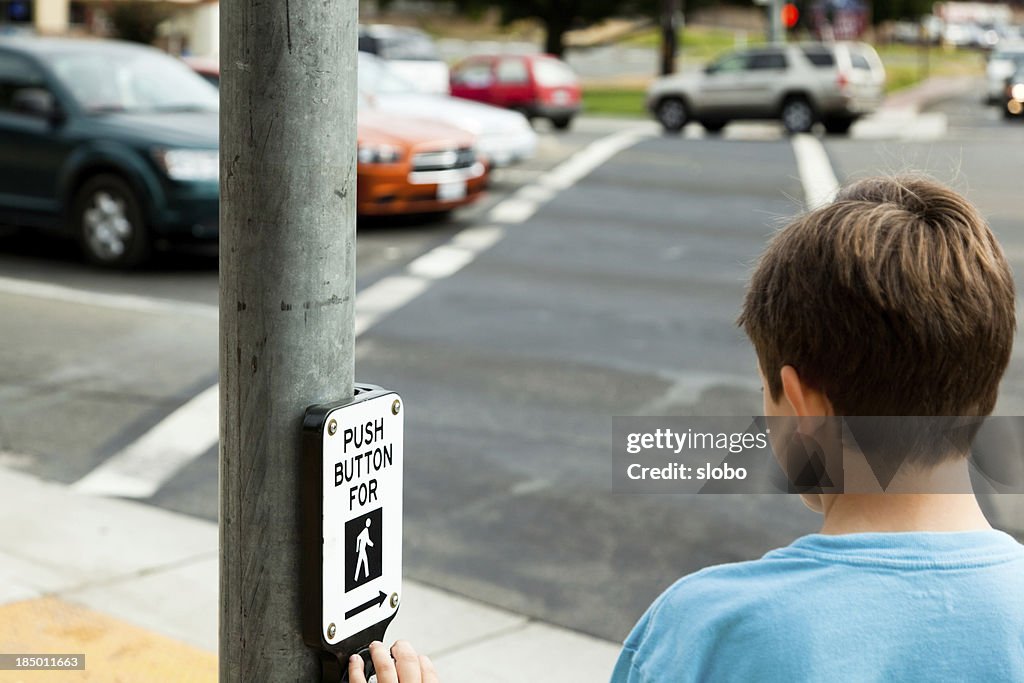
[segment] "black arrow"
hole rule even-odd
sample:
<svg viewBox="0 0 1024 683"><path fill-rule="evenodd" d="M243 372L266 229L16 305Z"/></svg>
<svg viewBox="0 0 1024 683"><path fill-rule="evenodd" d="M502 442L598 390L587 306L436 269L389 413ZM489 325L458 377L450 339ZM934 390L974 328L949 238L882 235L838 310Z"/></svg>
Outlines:
<svg viewBox="0 0 1024 683"><path fill-rule="evenodd" d="M376 605L381 607L388 596L383 591L379 591L379 596L368 601L346 612L344 616L346 620L347 620L362 612Z"/></svg>

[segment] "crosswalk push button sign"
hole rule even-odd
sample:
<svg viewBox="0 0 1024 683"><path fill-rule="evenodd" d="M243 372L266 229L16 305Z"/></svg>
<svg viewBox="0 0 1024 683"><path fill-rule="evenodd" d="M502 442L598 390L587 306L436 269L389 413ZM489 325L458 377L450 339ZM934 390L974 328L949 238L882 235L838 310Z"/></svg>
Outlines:
<svg viewBox="0 0 1024 683"><path fill-rule="evenodd" d="M311 585L306 602L309 622L303 633L308 644L327 650L345 650L345 641L373 632L378 640L398 608L402 577L402 552L404 405L396 393L363 385L353 401L307 409L305 424L307 450L304 454L309 485L305 535L312 557L321 557L319 565L309 562L309 572L304 574Z"/></svg>

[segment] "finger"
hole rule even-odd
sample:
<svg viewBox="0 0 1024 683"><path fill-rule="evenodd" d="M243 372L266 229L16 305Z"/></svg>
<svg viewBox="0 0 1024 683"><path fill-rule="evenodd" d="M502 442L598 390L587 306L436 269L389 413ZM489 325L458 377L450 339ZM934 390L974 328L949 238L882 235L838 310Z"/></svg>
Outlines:
<svg viewBox="0 0 1024 683"><path fill-rule="evenodd" d="M400 683L421 683L422 677L419 658L410 643L404 640L398 640L391 649L391 654L394 659Z"/></svg>
<svg viewBox="0 0 1024 683"><path fill-rule="evenodd" d="M420 666L422 673L422 683L439 683L438 675L431 660L425 655L421 655L419 658Z"/></svg>
<svg viewBox="0 0 1024 683"><path fill-rule="evenodd" d="M366 680L364 670L364 664L361 656L353 654L349 659L348 668L348 675L349 683L367 683Z"/></svg>
<svg viewBox="0 0 1024 683"><path fill-rule="evenodd" d="M379 641L373 641L370 646L370 651L371 657L375 670L378 683L400 683L393 660L387 647Z"/></svg>

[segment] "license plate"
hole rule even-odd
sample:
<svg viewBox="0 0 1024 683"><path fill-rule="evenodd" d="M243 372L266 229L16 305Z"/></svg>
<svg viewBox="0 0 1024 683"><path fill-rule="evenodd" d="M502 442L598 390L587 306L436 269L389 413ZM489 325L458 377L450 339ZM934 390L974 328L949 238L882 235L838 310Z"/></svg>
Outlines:
<svg viewBox="0 0 1024 683"><path fill-rule="evenodd" d="M437 188L437 199L440 201L456 201L465 198L467 193L467 185L466 181L456 181L439 184Z"/></svg>
<svg viewBox="0 0 1024 683"><path fill-rule="evenodd" d="M563 90L559 90L554 92L552 99L553 103L560 105L568 104L570 100L570 95L568 91Z"/></svg>

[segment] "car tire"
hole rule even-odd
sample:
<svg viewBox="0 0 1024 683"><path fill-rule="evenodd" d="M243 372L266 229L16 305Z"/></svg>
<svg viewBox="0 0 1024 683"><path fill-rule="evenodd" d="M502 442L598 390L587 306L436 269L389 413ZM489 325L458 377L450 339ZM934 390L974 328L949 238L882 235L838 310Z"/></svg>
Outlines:
<svg viewBox="0 0 1024 683"><path fill-rule="evenodd" d="M700 122L707 132L713 134L717 134L721 132L729 121L718 119L712 120L701 120Z"/></svg>
<svg viewBox="0 0 1024 683"><path fill-rule="evenodd" d="M783 125L788 133L793 134L810 132L816 119L815 111L807 98L802 96L791 96L784 101L781 110L780 115Z"/></svg>
<svg viewBox="0 0 1024 683"><path fill-rule="evenodd" d="M573 116L562 116L560 117L552 117L550 120L554 128L558 130L568 130L572 124Z"/></svg>
<svg viewBox="0 0 1024 683"><path fill-rule="evenodd" d="M687 105L681 98L675 97L667 97L660 100L657 104L655 110L655 115L657 119L667 133L676 134L680 132L689 120L689 113Z"/></svg>
<svg viewBox="0 0 1024 683"><path fill-rule="evenodd" d="M847 134L855 121L855 118L845 117L831 117L823 119L823 124L827 132L831 134Z"/></svg>
<svg viewBox="0 0 1024 683"><path fill-rule="evenodd" d="M75 195L72 212L72 218L79 243L86 259L96 265L113 268L127 268L137 266L148 259L152 251L152 240L145 222L138 197L130 185L121 177L111 174L99 174L87 180Z"/></svg>

